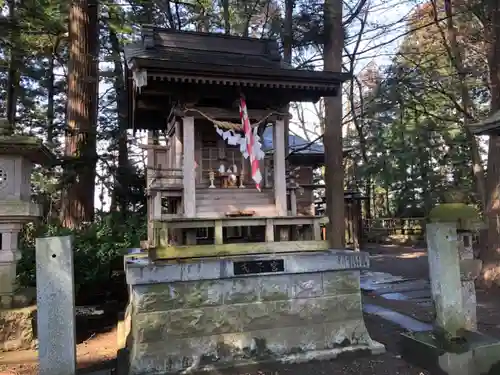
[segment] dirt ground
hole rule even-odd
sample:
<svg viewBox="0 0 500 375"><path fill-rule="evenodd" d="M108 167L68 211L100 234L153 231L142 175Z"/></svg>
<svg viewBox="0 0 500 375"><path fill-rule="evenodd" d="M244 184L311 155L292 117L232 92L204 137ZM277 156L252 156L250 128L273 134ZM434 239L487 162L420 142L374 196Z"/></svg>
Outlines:
<svg viewBox="0 0 500 375"><path fill-rule="evenodd" d="M90 333L90 338L83 342L77 345L78 369L96 370L108 366L114 362L117 350L116 328L109 332L94 334ZM38 374L37 367L37 352L32 349L23 351L0 353L0 375L33 375Z"/></svg>
<svg viewBox="0 0 500 375"><path fill-rule="evenodd" d="M224 370L219 370L211 375L302 375L306 374L329 375L430 375L428 372L408 364L397 354L397 341L400 330L396 327L388 325L383 319L366 316L365 319L367 327L374 339L386 345L388 350L386 354L377 356L359 357L348 357L331 361L327 361L285 365L275 364L256 365ZM113 367L116 350L116 330L106 333L97 334L77 347L79 373L84 374L100 369ZM37 375L37 355L35 351L21 351L23 352L0 353L0 375Z"/></svg>
<svg viewBox="0 0 500 375"><path fill-rule="evenodd" d="M365 314L365 321L372 338L386 345L387 351L385 355L354 358L343 358L333 361L313 362L305 364L275 365L258 365L218 371L213 375L303 375L308 374L331 375L431 375L431 374L402 360L398 353L398 345L400 328L380 318ZM425 250L408 247L379 246L373 249L364 249L373 255L371 266L373 271L385 272L410 278L428 279L428 268ZM89 373L94 370L113 367L116 353L116 327L108 332L100 333L91 331L83 333L87 339L77 345L79 373ZM479 329L500 337L500 292L489 293L478 290L478 314L480 322ZM37 375L37 354L35 350L9 353L0 353L0 375ZM432 321L432 310L420 307L410 302L400 301L390 301L377 296L364 296L364 301L385 306L427 322Z"/></svg>

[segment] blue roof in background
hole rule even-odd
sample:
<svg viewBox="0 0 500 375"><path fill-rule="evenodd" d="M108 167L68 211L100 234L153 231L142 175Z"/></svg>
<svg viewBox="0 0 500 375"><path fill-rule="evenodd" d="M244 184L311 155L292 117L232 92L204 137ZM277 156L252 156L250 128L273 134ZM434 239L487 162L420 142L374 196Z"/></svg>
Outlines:
<svg viewBox="0 0 500 375"><path fill-rule="evenodd" d="M289 143L290 153L298 149L297 154L324 154L324 148L322 143L318 142L309 145L310 142L298 136L293 135L289 135ZM263 149L265 152L274 148L273 145L273 127L266 127L264 131L262 139ZM301 149L307 145L309 146L306 149Z"/></svg>

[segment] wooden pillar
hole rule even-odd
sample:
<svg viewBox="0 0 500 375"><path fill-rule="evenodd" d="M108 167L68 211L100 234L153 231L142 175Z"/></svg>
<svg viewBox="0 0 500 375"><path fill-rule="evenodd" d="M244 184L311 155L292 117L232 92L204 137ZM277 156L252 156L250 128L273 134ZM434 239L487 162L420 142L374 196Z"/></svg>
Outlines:
<svg viewBox="0 0 500 375"><path fill-rule="evenodd" d="M268 242L274 242L274 223L272 219L266 219L265 232L265 241Z"/></svg>
<svg viewBox="0 0 500 375"><path fill-rule="evenodd" d="M269 156L266 156L261 162L263 173L263 187L268 188L273 187L273 185L271 177L271 169Z"/></svg>
<svg viewBox="0 0 500 375"><path fill-rule="evenodd" d="M184 217L196 217L196 201L195 178L195 138L194 117L184 117L183 120L183 197Z"/></svg>
<svg viewBox="0 0 500 375"><path fill-rule="evenodd" d="M156 194L160 195L159 191L152 194L150 192L147 201L147 206L148 228L148 240L152 245L154 242L154 231L153 222L155 215L154 209L155 203ZM148 148L146 152L147 157L146 168L146 188L150 188L149 187L154 178L155 158L155 152L153 148ZM147 140L148 147L154 145L154 135L152 131L148 131Z"/></svg>
<svg viewBox="0 0 500 375"><path fill-rule="evenodd" d="M355 199L354 202L354 240L355 250L360 250L362 239L363 224L362 221L362 211L361 202L359 199Z"/></svg>
<svg viewBox="0 0 500 375"><path fill-rule="evenodd" d="M182 125L178 120L175 125L175 129L173 139L173 143L175 152L174 163L174 168L181 168L182 166L182 142L181 133ZM176 181L177 183L180 181Z"/></svg>
<svg viewBox="0 0 500 375"><path fill-rule="evenodd" d="M297 203L296 190L295 188L291 188L289 191L290 197L291 215L293 216L297 216Z"/></svg>
<svg viewBox="0 0 500 375"><path fill-rule="evenodd" d="M154 220L161 220L162 214L162 204L161 206L162 196L161 191L154 191L152 194L153 198L152 199L152 213L150 217Z"/></svg>
<svg viewBox="0 0 500 375"><path fill-rule="evenodd" d="M182 159L183 152L182 135L182 123L176 120L174 133L173 137L174 155L174 168L181 169L183 164ZM177 185L183 182L181 178L183 172L177 171L174 173L177 177L174 182ZM177 200L174 209L174 214L181 214L182 208ZM175 230L174 233L177 238L182 238L182 230Z"/></svg>
<svg viewBox="0 0 500 375"><path fill-rule="evenodd" d="M285 153L285 125L283 120L276 120L274 124L273 131L274 159L273 157L274 167L274 189L276 209L278 216L287 216L287 203L286 180Z"/></svg>
<svg viewBox="0 0 500 375"><path fill-rule="evenodd" d="M222 222L221 220L217 220L215 221L214 232L214 244L217 245L222 245L223 243L223 229Z"/></svg>

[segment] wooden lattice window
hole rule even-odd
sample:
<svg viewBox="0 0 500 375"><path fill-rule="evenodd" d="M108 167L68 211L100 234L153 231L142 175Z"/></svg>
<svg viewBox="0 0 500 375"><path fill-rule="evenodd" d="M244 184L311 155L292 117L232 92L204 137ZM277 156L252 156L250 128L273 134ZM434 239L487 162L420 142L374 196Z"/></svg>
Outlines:
<svg viewBox="0 0 500 375"><path fill-rule="evenodd" d="M208 228L197 228L196 231L196 238L199 239L208 239L209 235L209 231Z"/></svg>

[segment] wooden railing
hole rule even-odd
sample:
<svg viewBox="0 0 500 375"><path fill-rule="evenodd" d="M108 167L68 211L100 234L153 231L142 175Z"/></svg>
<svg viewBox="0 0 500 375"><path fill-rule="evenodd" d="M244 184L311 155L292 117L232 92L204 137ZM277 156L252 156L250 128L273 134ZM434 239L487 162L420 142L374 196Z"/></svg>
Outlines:
<svg viewBox="0 0 500 375"><path fill-rule="evenodd" d="M423 217L418 217L416 218L385 218L363 219L363 238L369 242L381 242L393 237L410 237L414 240L420 240L425 238L425 227L426 219Z"/></svg>
<svg viewBox="0 0 500 375"><path fill-rule="evenodd" d="M158 164L157 168L148 168L148 176L147 183L148 181L147 187L152 188L158 190L168 189L170 187L175 187L182 186L183 172L181 168L162 168L162 164Z"/></svg>
<svg viewBox="0 0 500 375"><path fill-rule="evenodd" d="M425 231L427 219L423 217L418 217L416 218L387 218L363 219L363 238L365 242L385 242L393 240L425 241ZM473 234L472 238L475 245L479 243L480 230L476 230Z"/></svg>

